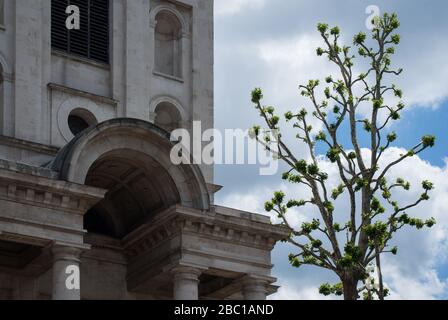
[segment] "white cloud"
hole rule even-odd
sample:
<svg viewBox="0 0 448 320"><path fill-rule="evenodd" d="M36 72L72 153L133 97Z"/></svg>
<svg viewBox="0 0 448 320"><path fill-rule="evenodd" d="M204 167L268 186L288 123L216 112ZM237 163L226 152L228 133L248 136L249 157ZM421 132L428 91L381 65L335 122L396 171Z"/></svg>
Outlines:
<svg viewBox="0 0 448 320"><path fill-rule="evenodd" d="M430 270L425 270L417 274L403 274L400 269L400 268L392 264L388 264L383 267L384 272L388 275L386 285L393 288L388 299L395 300L431 300L443 295L448 286L448 282L439 278L435 270L429 269Z"/></svg>
<svg viewBox="0 0 448 320"><path fill-rule="evenodd" d="M215 0L215 12L217 16L232 15L237 14L245 10L249 10L251 11L255 9L261 9L265 4L267 0Z"/></svg>
<svg viewBox="0 0 448 320"><path fill-rule="evenodd" d="M233 40L228 44L218 42L218 59L225 55L233 56L231 61L220 59L226 62L226 69L236 83L259 83L265 91L265 98L279 108L296 108L301 106L310 107L309 102L303 99L299 95L298 85L307 83L309 79L320 79L321 83L330 73L336 77L339 73L335 66L324 58L316 56L316 48L324 46L323 41L313 27L312 31L307 30L301 31L294 30L289 33L284 30L266 32L266 36L253 36L249 34L239 40ZM448 97L448 63L444 54L448 49L447 43L439 40L444 36L435 32L422 37L422 32L413 34L413 29L405 31L401 30L403 40L397 49L397 55L392 58L393 64L396 68L403 67L405 71L398 77L392 76L385 79L385 83L396 83L404 92L404 101L409 108L422 107L438 108ZM233 0L230 5L223 7L230 12L240 12L244 9L243 5L252 6L251 2L257 3L256 8L265 2L260 0L243 1ZM359 26L343 29L343 34L347 37L340 39L344 44L351 45L351 35L359 31ZM246 102L247 98L247 92L236 92L232 99L236 103ZM271 17L281 23L282 19L292 19L288 16L283 17ZM393 106L399 100L391 98L386 102ZM268 10L270 6L266 4L262 11ZM362 67L357 59L355 67ZM365 109L361 108L360 113L365 114ZM225 47L228 53L221 53ZM255 69L260 72L246 72ZM220 5L224 6L224 1L219 1ZM313 26L317 20L309 23ZM238 101L242 96L246 100ZM238 86L246 90L244 85ZM365 108L370 109L370 104ZM223 102L217 101L218 105Z"/></svg>
<svg viewBox="0 0 448 320"><path fill-rule="evenodd" d="M288 189L290 195L293 193L296 197L306 198L308 193L304 188L297 186L292 193L293 187L281 184L275 189L264 187L255 189L251 192L244 194L230 194L222 199L221 204L224 206L236 208L242 210L272 216L267 214L264 208L264 203L271 198L274 192ZM288 221L293 227L298 228L303 222L308 221L308 218L301 212L291 209L288 213ZM281 223L280 219L273 215L271 220L275 223Z"/></svg>
<svg viewBox="0 0 448 320"><path fill-rule="evenodd" d="M226 197L221 201L222 205L230 207L237 208L241 210L263 214L264 214L263 201L261 201L259 194L249 193L243 194L231 194ZM261 193L265 194L269 194L270 190L267 188L263 190L257 190Z"/></svg>
<svg viewBox="0 0 448 320"><path fill-rule="evenodd" d="M300 107L296 105L288 105L297 100L305 106L309 106L308 101L300 97L299 84L307 84L310 79L318 79L322 80L336 70L335 68L320 57L316 56L316 48L321 45L321 39L319 35L315 34L303 34L277 40L267 40L255 44L256 49L260 62L266 70L266 74L268 78L264 81L266 96L269 100L275 101L276 105L292 108Z"/></svg>
<svg viewBox="0 0 448 320"><path fill-rule="evenodd" d="M286 282L279 283L280 287L279 291L273 296L269 299L278 300L329 300L335 297L325 297L319 294L317 287L312 286L308 287L295 288L289 284L285 281Z"/></svg>
<svg viewBox="0 0 448 320"><path fill-rule="evenodd" d="M445 53L448 49L448 46L445 41L440 41L440 36L430 36L419 40L418 50L412 55L406 55L402 62L398 60L397 65L404 66L404 71L397 82L401 85L404 91L404 99L407 104L411 106L419 106L437 108L448 96L448 86L445 84L448 83L448 64ZM409 40L405 38L404 43ZM407 50L403 48L398 50Z"/></svg>
<svg viewBox="0 0 448 320"><path fill-rule="evenodd" d="M316 48L323 46L321 37L317 33L310 34L302 33L277 40L269 39L255 45L258 49L258 56L266 69L266 73L269 77L266 82L266 91L270 93L269 98L277 104L285 105L296 100L299 94L297 88L298 84L306 84L309 79L320 79L322 84L326 76L331 74L335 76L339 74L334 65L316 54ZM384 83L397 83L404 91L404 102L410 107L426 107L437 108L448 96L448 88L446 84L448 80L448 67L446 58L444 54L448 49L447 44L439 41L425 39L421 41L431 43L431 50L421 52L418 59L412 55L402 55L400 59L393 59L396 65L404 68L404 72L398 77L385 78ZM368 114L370 110L370 104L366 104L359 110L361 114ZM400 100L389 96L387 102L391 105L396 105ZM309 106L309 102L304 100L304 106ZM422 47L430 47L430 45L421 44ZM399 49L397 50L407 50L407 46ZM360 73L355 70L354 74ZM383 114L384 120L387 115Z"/></svg>

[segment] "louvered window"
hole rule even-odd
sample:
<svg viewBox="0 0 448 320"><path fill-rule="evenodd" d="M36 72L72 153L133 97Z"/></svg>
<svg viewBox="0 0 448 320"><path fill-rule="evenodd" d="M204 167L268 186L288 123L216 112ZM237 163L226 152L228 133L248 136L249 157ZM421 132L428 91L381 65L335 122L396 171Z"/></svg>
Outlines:
<svg viewBox="0 0 448 320"><path fill-rule="evenodd" d="M53 48L59 50L72 54L107 63L109 62L109 0L52 0L51 19L52 19L51 36ZM74 5L78 7L80 11L80 30L74 29L68 30L66 26L66 19L70 16L66 12L67 6Z"/></svg>

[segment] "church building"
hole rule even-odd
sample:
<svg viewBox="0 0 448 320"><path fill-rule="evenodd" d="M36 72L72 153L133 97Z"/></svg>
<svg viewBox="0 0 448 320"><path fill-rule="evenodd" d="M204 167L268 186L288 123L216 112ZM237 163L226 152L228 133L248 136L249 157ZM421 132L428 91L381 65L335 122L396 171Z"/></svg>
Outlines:
<svg viewBox="0 0 448 320"><path fill-rule="evenodd" d="M271 252L276 243L288 235L287 228L271 224L269 217L215 205L213 196L221 187L214 184L213 165L173 164L169 156L174 145L169 133L178 128L193 131L193 121L200 121L203 131L214 127L213 62L213 0L0 0L0 299L62 300L133 299L219 300L226 299L262 300L277 290L272 272ZM67 10L71 6L79 9L79 28L67 28L67 19L73 11Z"/></svg>

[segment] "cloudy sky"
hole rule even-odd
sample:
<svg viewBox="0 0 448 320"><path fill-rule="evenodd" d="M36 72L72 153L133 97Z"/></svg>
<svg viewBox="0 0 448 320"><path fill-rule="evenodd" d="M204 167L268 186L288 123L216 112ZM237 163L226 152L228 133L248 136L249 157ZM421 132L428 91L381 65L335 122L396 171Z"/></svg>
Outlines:
<svg viewBox="0 0 448 320"><path fill-rule="evenodd" d="M433 180L436 187L431 200L411 213L424 218L435 217L439 223L434 229L417 232L407 229L396 237L393 243L399 246L399 256L385 258L385 282L392 292L391 299L448 299L448 125L448 40L447 2L442 0L411 1L401 0L346 0L342 1L322 0L215 0L215 93L216 127L220 129L231 128L247 128L261 123L250 101L250 92L255 86L264 88L266 104L275 105L281 113L307 104L299 96L297 87L311 79L323 79L334 70L326 60L315 55L315 48L322 45L319 34L315 31L318 21L340 26L345 36L341 39L350 45L352 36L359 31L367 32L365 24L367 18L366 9L369 5L375 5L383 12L398 12L402 25L401 29L402 41L393 61L396 66L404 68L404 72L396 83L403 89L407 108L401 120L388 129L398 132L399 140L387 153L384 160L394 160L403 150L412 147L424 134L435 134L438 139L437 147L406 161L392 173L392 177L401 176L410 181L413 186L410 193L400 196L400 202L409 203L421 193L420 182L425 179ZM300 188L284 185L278 175L269 177L258 175L259 166L239 166L221 165L216 167L216 183L226 186L217 196L218 203L264 214L263 204L277 190L284 190L291 198L304 193ZM282 287L274 298L287 299L320 299L317 289L321 283L338 281L331 273L306 266L298 270L288 266L287 255L295 249L285 245L278 245L273 254L274 273ZM306 216L307 212L295 212L291 219L298 225ZM296 150L299 154L304 147L296 144Z"/></svg>

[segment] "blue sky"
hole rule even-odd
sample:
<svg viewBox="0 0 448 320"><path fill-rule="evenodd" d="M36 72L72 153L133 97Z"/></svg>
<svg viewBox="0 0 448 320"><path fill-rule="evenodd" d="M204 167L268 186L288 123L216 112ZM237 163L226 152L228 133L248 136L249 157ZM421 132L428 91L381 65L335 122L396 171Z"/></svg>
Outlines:
<svg viewBox="0 0 448 320"><path fill-rule="evenodd" d="M432 165L443 166L444 164L444 158L448 156L448 105L448 101L444 101L436 110L431 110L419 108L405 112L399 126L395 129L401 138L401 144L406 147L409 147L422 136L426 134L434 134L437 138L437 144L435 148L428 150L420 156L422 158L429 161Z"/></svg>
<svg viewBox="0 0 448 320"><path fill-rule="evenodd" d="M321 0L313 1L291 0L215 0L215 120L217 129L234 128L248 128L261 123L250 102L250 91L255 87L263 87L267 103L274 105L283 112L305 104L298 94L297 85L305 83L309 79L322 79L333 71L325 59L315 57L315 50L321 43L315 28L318 21L340 26L346 43L351 44L352 35L360 31L367 32L365 25L367 5L376 5L383 12L397 12L402 24L400 31L402 42L393 61L397 67L404 67L404 73L396 83L403 89L407 106L401 120L389 128L399 135L396 152L413 146L423 135L432 134L437 136L437 146L412 160L405 163L394 174L403 176L418 185L418 179L427 177L435 182L436 190L432 200L415 213L424 216L435 216L438 221L437 227L432 230L417 233L412 231L399 235L396 240L401 249L399 255L386 261L386 282L392 290L392 299L427 299L448 298L448 231L448 214L442 213L448 203L447 166L444 159L448 157L448 64L447 19L448 3L442 0L422 1L390 0L379 1L349 0L341 1ZM283 189L293 196L301 191L282 185L279 176L266 177L258 176L258 166L237 166L221 165L216 167L216 183L226 186L217 196L218 203L263 213L263 204L276 189ZM288 265L286 256L293 248L280 244L273 253L274 273L283 287L275 298L319 299L316 288L321 282L336 281L330 274L310 268L296 270ZM297 146L297 151L302 153L303 147ZM298 218L306 213L297 212Z"/></svg>

